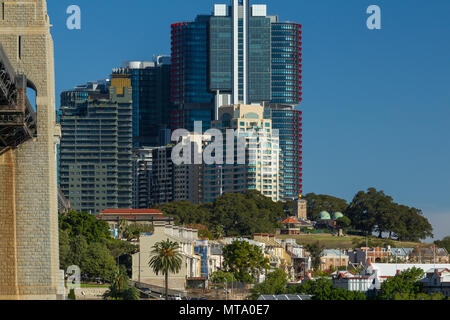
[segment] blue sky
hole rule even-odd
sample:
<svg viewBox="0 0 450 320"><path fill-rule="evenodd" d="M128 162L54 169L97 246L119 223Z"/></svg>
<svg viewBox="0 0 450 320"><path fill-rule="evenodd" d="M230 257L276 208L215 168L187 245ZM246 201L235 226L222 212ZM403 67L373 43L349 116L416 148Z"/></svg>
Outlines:
<svg viewBox="0 0 450 320"><path fill-rule="evenodd" d="M436 239L450 234L450 19L450 1L446 0L344 0L259 0L251 3L267 3L270 14L277 14L281 20L295 21L303 24L303 101L300 107L304 114L304 191L334 195L350 200L357 191L373 187L383 190L398 202L422 209L434 226ZM48 9L53 27L52 32L55 43L56 85L57 94L78 84L104 78L124 60L150 60L154 54L170 54L170 23L193 20L197 14L211 12L214 3L226 3L230 1L194 0L168 0L164 1L132 0L125 2L121 0L48 0ZM71 30L66 29L66 8L73 3L79 5L82 11L82 30ZM366 8L373 4L380 6L382 13L382 30L368 30L366 26Z"/></svg>

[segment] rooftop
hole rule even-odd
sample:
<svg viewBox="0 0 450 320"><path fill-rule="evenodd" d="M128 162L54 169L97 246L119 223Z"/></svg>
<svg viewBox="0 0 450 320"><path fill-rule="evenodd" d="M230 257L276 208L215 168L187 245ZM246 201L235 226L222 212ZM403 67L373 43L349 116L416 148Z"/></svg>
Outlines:
<svg viewBox="0 0 450 320"><path fill-rule="evenodd" d="M160 211L155 209L107 209L99 213L102 215L111 215L109 214L117 215L127 215L131 214L135 215L146 214L157 214L161 215L164 214Z"/></svg>

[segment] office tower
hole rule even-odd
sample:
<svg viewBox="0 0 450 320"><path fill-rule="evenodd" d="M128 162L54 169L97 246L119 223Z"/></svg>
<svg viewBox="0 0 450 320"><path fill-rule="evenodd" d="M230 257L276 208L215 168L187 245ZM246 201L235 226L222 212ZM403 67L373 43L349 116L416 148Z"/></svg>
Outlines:
<svg viewBox="0 0 450 320"><path fill-rule="evenodd" d="M219 93L229 93L231 97L231 103L241 103L246 104L271 100L271 23L276 17L267 17L267 9L265 5L256 5L250 6L247 0L241 1L233 0L231 8L220 4L214 6L214 13L211 17L209 34L210 40L210 90Z"/></svg>
<svg viewBox="0 0 450 320"><path fill-rule="evenodd" d="M161 140L165 140L165 130L170 128L170 114L175 109L170 99L170 74L171 70L170 63L170 57L166 56L156 56L154 61L132 61L123 63L122 68L117 68L112 71L114 75L123 75L131 79L133 106L133 147L138 148L145 146L159 146Z"/></svg>
<svg viewBox="0 0 450 320"><path fill-rule="evenodd" d="M265 117L264 107L257 105L233 105L229 106L223 106L219 109L218 120L212 121L212 127L222 131L225 142L227 138L227 129L233 129L235 137L233 146L225 144L223 149L224 157L224 164L203 165L203 201L208 202L213 201L224 193L242 193L248 190L257 190L274 201L280 201L279 171L280 167L280 152L278 135L272 129L272 119ZM234 164L227 163L226 159L230 146L233 150L231 154L234 155ZM240 142L245 151L244 161L239 161Z"/></svg>
<svg viewBox="0 0 450 320"><path fill-rule="evenodd" d="M152 182L152 164L153 148L149 147L144 147L142 148L133 150L133 191L134 201L133 207L136 209L146 209L151 207L151 188Z"/></svg>
<svg viewBox="0 0 450 320"><path fill-rule="evenodd" d="M280 135L280 144L283 158L287 161L287 177L283 177L284 171L280 172L280 179L286 182L286 191L281 193L281 199L298 197L302 192L301 129L301 115L294 109L302 102L302 27L299 23L279 21L278 16L268 15L267 5L257 4L250 5L250 0L232 0L230 4L215 4L212 15L198 16L195 22L185 22L172 25L172 53L173 65L171 83L175 86L172 92L177 94L176 104L184 102L179 96L195 96L202 97L213 94L211 117L217 121L220 107L232 104L259 104L274 108L275 126L283 126L288 123L295 125L294 136L290 136L287 133ZM190 113L185 109L173 114L172 128L186 128L192 131L193 121L207 119L207 114ZM201 25L202 32L200 37L202 45L196 46L195 50L188 50L191 40L186 36L181 36L183 29L192 24ZM197 73L201 73L202 84L190 89L182 80L190 77L200 79ZM207 71L193 62L203 61L207 55ZM294 154L289 150L292 145L297 146ZM207 87L203 86L206 72ZM293 119L289 118L291 114L295 115ZM205 41L208 49L204 50ZM296 172L295 177L291 171Z"/></svg>
<svg viewBox="0 0 450 320"><path fill-rule="evenodd" d="M272 62L272 96L271 103L295 106L299 104L302 100L302 27L300 24L288 22L275 22L271 24Z"/></svg>
<svg viewBox="0 0 450 320"><path fill-rule="evenodd" d="M278 105L270 104L270 107L266 107L267 116L272 120L273 129L278 129L279 135L280 146L282 153L283 165L280 174L280 185L281 187L280 196L282 200L289 200L296 199L303 194L303 177L302 166L303 162L302 139L302 112L286 105Z"/></svg>
<svg viewBox="0 0 450 320"><path fill-rule="evenodd" d="M171 52L172 61L171 70L171 100L173 104L177 106L177 110L172 112L172 129L184 128L188 129L193 127L193 121L204 121L205 131L209 125L212 118L213 103L214 97L208 90L208 16L198 16L194 22L190 22L176 23L171 25L171 39L172 43Z"/></svg>
<svg viewBox="0 0 450 320"><path fill-rule="evenodd" d="M73 90L61 92L61 117L62 137L60 145L60 184L64 195L70 202L73 209L79 211L98 213L107 208L131 208L133 204L132 173L132 96L130 79L113 75L110 85L107 81L99 83L91 83L78 87Z"/></svg>
<svg viewBox="0 0 450 320"><path fill-rule="evenodd" d="M195 21L172 24L172 101L177 105L188 103L209 103L211 98L210 93L214 94L217 107L234 103L250 104L268 102L295 106L301 102L302 33L300 24L289 22L279 22L277 16L267 15L267 6L259 4L250 5L249 0L232 0L231 6L224 4L215 4L212 15L199 15Z"/></svg>

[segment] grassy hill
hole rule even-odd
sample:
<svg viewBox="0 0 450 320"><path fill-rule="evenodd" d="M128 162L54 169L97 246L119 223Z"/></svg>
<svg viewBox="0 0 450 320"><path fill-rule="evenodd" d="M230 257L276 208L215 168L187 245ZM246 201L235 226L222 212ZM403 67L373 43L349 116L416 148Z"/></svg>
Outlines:
<svg viewBox="0 0 450 320"><path fill-rule="evenodd" d="M347 235L343 237L339 237L328 234L303 234L301 235L277 235L276 238L285 239L289 238L296 239L297 243L301 245L304 245L317 242L325 246L326 249L343 248L351 248L355 247L355 243L365 244L366 238L359 236ZM384 239L378 239L374 237L373 238L369 238L368 242L369 246L377 245L384 246L391 245L391 247L407 247L411 248L421 243L409 242L401 242L392 240Z"/></svg>

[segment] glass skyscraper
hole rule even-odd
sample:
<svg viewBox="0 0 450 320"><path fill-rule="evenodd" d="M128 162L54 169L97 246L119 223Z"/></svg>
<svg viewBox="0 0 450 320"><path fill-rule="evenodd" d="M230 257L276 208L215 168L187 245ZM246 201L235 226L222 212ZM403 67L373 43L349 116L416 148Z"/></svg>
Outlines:
<svg viewBox="0 0 450 320"><path fill-rule="evenodd" d="M282 178L280 182L280 192L282 200L288 200L297 199L299 195L303 194L303 178L302 165L303 159L302 142L302 112L298 110L294 110L292 107L284 105L272 105L266 109L270 116L268 116L272 121L273 128L278 130L280 145L282 152L282 169L280 175Z"/></svg>
<svg viewBox="0 0 450 320"><path fill-rule="evenodd" d="M170 62L170 57L164 56L158 56L152 61L132 61L124 63L122 68L117 68L113 70L113 74L120 74L127 75L131 80L133 104L133 147L135 148L159 146L161 139L162 130L170 128L170 113L175 109L170 99L170 75L171 71Z"/></svg>
<svg viewBox="0 0 450 320"><path fill-rule="evenodd" d="M172 24L172 101L176 104L182 106L174 117L172 128L185 128L192 131L192 121L203 121L209 114L188 112L186 105L192 101L192 97L209 97L212 102L209 107L204 105L203 110L210 109L212 120L218 120L219 107L234 104L259 104L272 109L268 114L272 119L274 129L280 129L280 145L284 167L280 171L280 199L297 198L302 192L302 112L294 109L302 102L302 27L299 23L279 21L278 16L268 15L267 5L257 4L251 5L249 0L231 0L231 4L215 4L213 12L210 16L201 15L194 21ZM208 99L201 101L196 99L196 103L205 103ZM188 83L195 83L195 87L190 87Z"/></svg>
<svg viewBox="0 0 450 320"><path fill-rule="evenodd" d="M302 55L301 50L302 46L301 25L294 23L288 23L278 22L272 24L272 98L271 102L276 104L297 105L302 101L301 95L302 93Z"/></svg>

